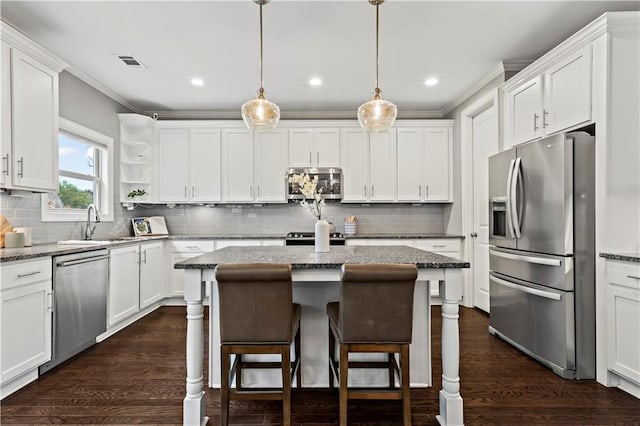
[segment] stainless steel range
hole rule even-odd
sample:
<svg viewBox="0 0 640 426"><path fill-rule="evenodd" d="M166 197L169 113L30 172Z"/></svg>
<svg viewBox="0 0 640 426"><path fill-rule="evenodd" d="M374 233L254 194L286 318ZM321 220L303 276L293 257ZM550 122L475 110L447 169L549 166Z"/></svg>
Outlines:
<svg viewBox="0 0 640 426"><path fill-rule="evenodd" d="M304 245L309 246L314 245L315 239L315 232L289 232L286 237L285 241L285 245L290 246L300 245ZM345 239L344 234L338 232L330 233L330 245L345 245Z"/></svg>

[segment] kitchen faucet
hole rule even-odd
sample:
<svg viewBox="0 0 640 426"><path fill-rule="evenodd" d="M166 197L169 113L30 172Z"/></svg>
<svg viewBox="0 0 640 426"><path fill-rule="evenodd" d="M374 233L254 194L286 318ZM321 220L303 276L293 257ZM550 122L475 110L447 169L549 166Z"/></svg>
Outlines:
<svg viewBox="0 0 640 426"><path fill-rule="evenodd" d="M100 218L97 207L93 203L88 206L87 211L87 220L84 239L87 240L92 240L92 238L96 228L96 224L91 229L91 209L95 210L94 211L95 217L95 223L100 223Z"/></svg>

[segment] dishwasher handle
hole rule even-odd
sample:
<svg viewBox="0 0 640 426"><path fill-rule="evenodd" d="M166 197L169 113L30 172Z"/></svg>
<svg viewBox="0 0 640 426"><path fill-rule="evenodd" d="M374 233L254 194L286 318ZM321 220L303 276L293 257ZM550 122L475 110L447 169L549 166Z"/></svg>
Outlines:
<svg viewBox="0 0 640 426"><path fill-rule="evenodd" d="M64 267L76 265L86 263L102 260L107 259L109 259L110 255L103 255L99 256L96 256L84 258L76 260L72 260L68 261L60 262L55 265L58 267Z"/></svg>

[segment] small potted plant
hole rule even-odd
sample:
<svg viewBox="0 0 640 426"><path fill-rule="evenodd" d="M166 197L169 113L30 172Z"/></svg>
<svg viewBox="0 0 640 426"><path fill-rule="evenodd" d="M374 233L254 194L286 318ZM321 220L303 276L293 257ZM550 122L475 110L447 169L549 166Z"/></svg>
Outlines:
<svg viewBox="0 0 640 426"><path fill-rule="evenodd" d="M148 193L143 189L136 189L134 190L133 190L127 194L127 198L135 199L141 197L148 195Z"/></svg>

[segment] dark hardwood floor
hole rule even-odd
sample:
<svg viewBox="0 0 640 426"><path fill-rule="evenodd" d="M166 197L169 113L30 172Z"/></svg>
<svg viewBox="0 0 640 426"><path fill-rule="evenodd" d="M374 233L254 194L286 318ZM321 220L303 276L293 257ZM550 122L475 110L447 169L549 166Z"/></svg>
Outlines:
<svg viewBox="0 0 640 426"><path fill-rule="evenodd" d="M116 335L97 345L1 402L1 424L182 424L182 402L185 392L185 338L186 328L185 309L181 307L163 307ZM566 381L487 332L488 316L477 310L461 308L460 322L462 395L464 399L465 425L640 425L640 401L622 391L602 386L593 381ZM293 423L308 425L335 425L338 419L337 395L324 390L304 390L293 395ZM440 385L440 308L434 307L432 318L434 364L433 368L434 388L412 390L412 415L414 425L435 425L438 408L437 390ZM373 424L384 425L401 424L400 402L349 402L349 424ZM277 402L232 401L230 419L232 424L276 424L281 421L281 405ZM207 411L211 417L209 424L218 424L219 393L214 390L207 390Z"/></svg>

